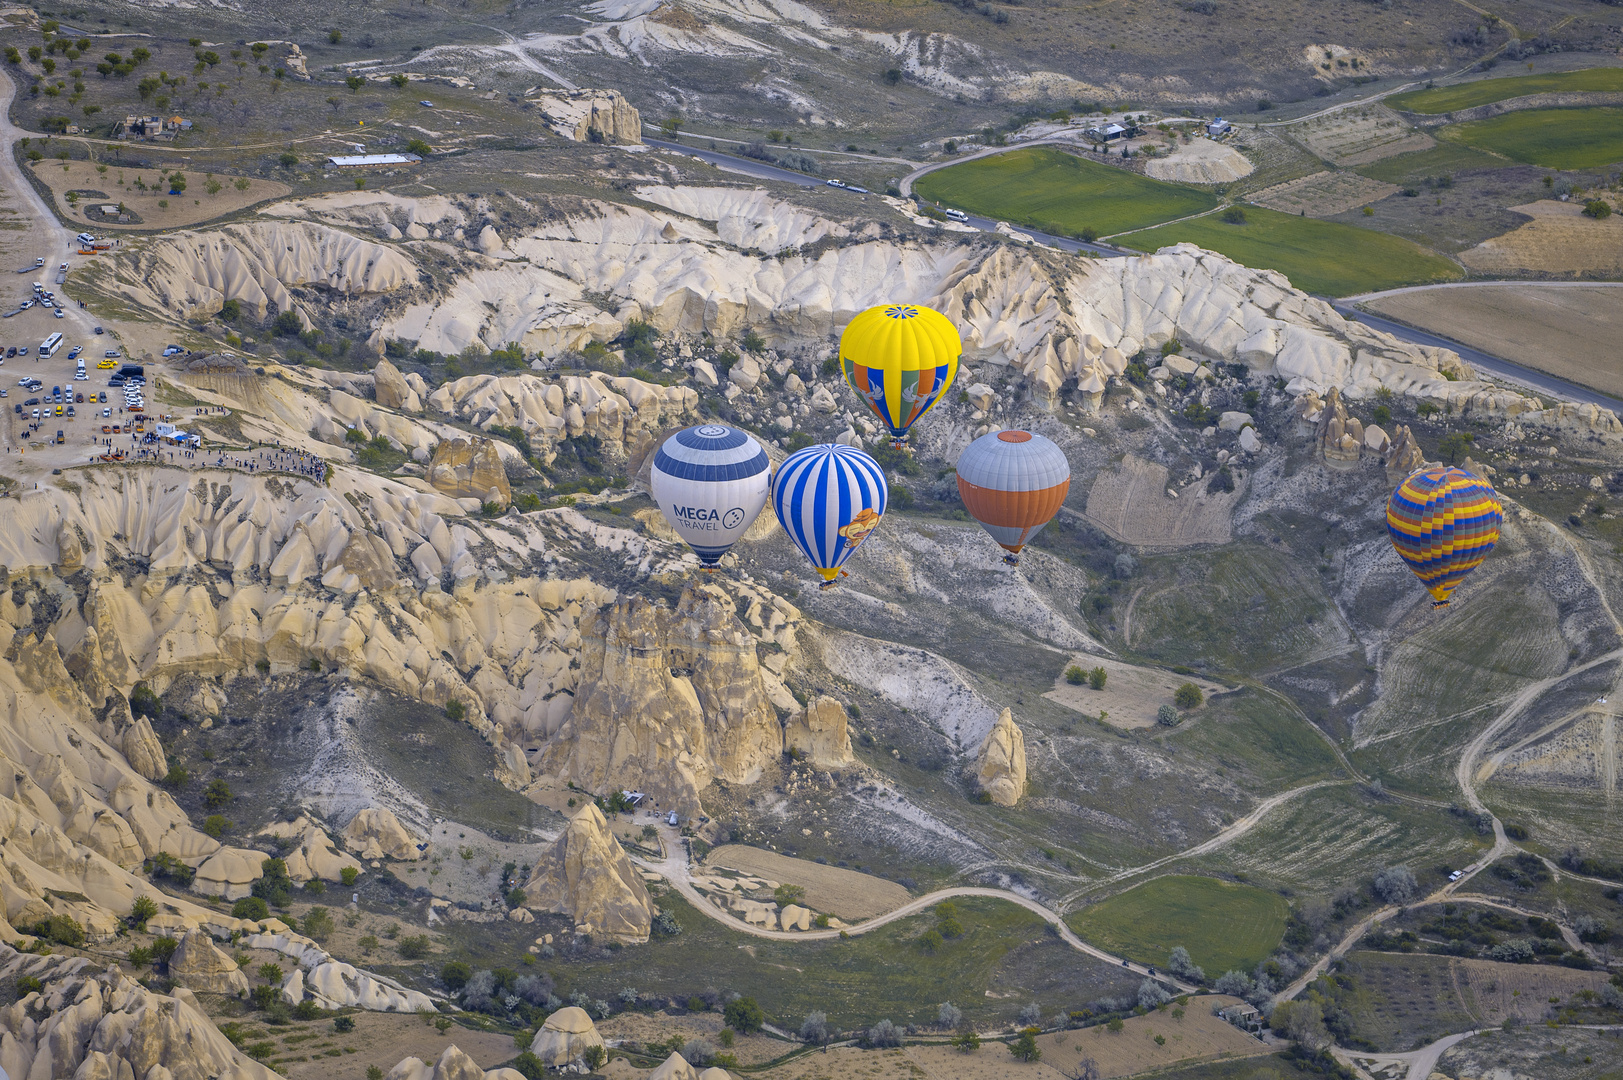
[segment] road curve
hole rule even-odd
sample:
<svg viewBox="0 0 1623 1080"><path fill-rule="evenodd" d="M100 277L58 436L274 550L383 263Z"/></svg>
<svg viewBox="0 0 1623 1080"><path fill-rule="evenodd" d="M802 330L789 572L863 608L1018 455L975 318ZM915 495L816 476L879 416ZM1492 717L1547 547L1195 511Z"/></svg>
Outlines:
<svg viewBox="0 0 1623 1080"><path fill-rule="evenodd" d="M681 894L694 908L732 930L759 938L790 942L827 940L867 933L925 910L943 901L959 897L983 897L1003 900L1020 906L1042 917L1071 948L1147 978L1151 972L1143 965L1135 964L1085 943L1067 926L1060 915L1034 900L1008 890L971 886L942 889L917 898L875 918L846 928L797 932L771 930L745 923L718 909L692 886L686 845L675 829L661 825L660 830L666 856L661 862L634 857L634 862L659 875ZM1197 992L1196 988L1159 971L1154 977L1174 986L1181 992Z"/></svg>

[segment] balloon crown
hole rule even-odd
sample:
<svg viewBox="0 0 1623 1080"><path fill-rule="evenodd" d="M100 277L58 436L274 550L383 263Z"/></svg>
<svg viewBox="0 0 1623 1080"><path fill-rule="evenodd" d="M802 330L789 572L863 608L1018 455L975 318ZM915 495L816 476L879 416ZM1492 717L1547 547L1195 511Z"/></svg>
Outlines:
<svg viewBox="0 0 1623 1080"><path fill-rule="evenodd" d="M885 308L883 313L886 317L894 319L909 319L917 317L919 313L919 308L908 305L894 305Z"/></svg>

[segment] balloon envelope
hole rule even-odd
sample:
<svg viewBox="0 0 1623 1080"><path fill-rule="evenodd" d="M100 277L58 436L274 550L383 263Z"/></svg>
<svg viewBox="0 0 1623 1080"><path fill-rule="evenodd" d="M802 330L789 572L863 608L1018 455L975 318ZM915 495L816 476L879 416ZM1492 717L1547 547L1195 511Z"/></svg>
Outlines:
<svg viewBox="0 0 1623 1080"><path fill-rule="evenodd" d="M828 584L833 582L841 567L879 523L888 503L888 488L882 467L864 451L838 443L809 446L792 454L778 468L772 484L773 505L780 524Z"/></svg>
<svg viewBox="0 0 1623 1080"><path fill-rule="evenodd" d="M707 566L714 566L752 524L764 506L770 488L770 462L763 448L747 433L725 425L709 424L684 429L666 440L657 453L649 475L653 496L666 520Z"/></svg>
<svg viewBox="0 0 1623 1080"><path fill-rule="evenodd" d="M1442 466L1419 470L1407 477L1390 498L1387 513L1387 527L1394 548L1435 599L1435 606L1445 606L1459 583L1485 559L1497 541L1503 518L1503 509L1491 485L1464 470Z"/></svg>
<svg viewBox="0 0 1623 1080"><path fill-rule="evenodd" d="M946 317L931 309L916 305L890 304L871 307L855 317L840 336L840 362L848 385L861 397L898 444L906 441L910 427L939 400L956 376L962 345L958 332Z"/></svg>
<svg viewBox="0 0 1623 1080"><path fill-rule="evenodd" d="M998 544L1017 557L1021 549L1054 517L1069 491L1070 469L1066 456L1052 441L1021 429L986 434L968 445L957 462L957 483L965 508Z"/></svg>

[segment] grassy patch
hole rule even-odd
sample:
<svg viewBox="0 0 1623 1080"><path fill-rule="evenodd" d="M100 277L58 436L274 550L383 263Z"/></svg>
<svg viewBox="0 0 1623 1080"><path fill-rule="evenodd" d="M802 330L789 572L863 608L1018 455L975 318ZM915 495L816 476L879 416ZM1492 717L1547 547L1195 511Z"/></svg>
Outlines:
<svg viewBox="0 0 1623 1080"><path fill-rule="evenodd" d="M1364 176L1390 183L1405 185L1440 176L1455 176L1476 171L1503 169L1510 164L1505 159L1456 142L1443 142L1428 150L1398 155L1359 167L1355 170Z"/></svg>
<svg viewBox="0 0 1623 1080"><path fill-rule="evenodd" d="M1460 981L1453 970L1460 961L1442 957L1357 951L1347 954L1330 999L1349 1016L1351 1031L1350 1045L1383 1051L1405 1051L1431 1042L1444 1035L1476 1026Z"/></svg>
<svg viewBox="0 0 1623 1080"><path fill-rule="evenodd" d="M1283 934L1289 906L1281 896L1252 886L1233 884L1202 876L1169 876L1152 880L1072 915L1067 920L1073 929L1090 943L1147 964L1164 965L1173 947L1183 945L1212 978L1232 968L1250 970L1277 946Z"/></svg>
<svg viewBox="0 0 1623 1080"><path fill-rule="evenodd" d="M1406 239L1335 222L1298 217L1248 205L1244 224L1231 224L1211 216L1150 229L1120 238L1124 245L1148 252L1185 241L1215 251L1247 266L1277 270L1286 275L1297 288L1335 297L1406 285L1455 280L1463 275L1455 263Z"/></svg>
<svg viewBox="0 0 1623 1080"><path fill-rule="evenodd" d="M983 158L927 174L914 185L920 196L977 214L1035 227L1059 235L1081 236L1088 229L1101 236L1136 229L1211 209L1219 203L1215 196L1200 190L1158 181L1047 147L1034 147Z"/></svg>
<svg viewBox="0 0 1623 1080"><path fill-rule="evenodd" d="M1438 87L1393 96L1384 100L1387 106L1416 113L1435 115L1540 93L1586 91L1623 91L1623 68L1593 68L1583 70L1483 80L1447 87Z"/></svg>
<svg viewBox="0 0 1623 1080"><path fill-rule="evenodd" d="M1231 773L1253 794L1263 795L1306 781L1327 777L1336 767L1336 758L1322 736L1274 696L1248 689L1212 702L1198 722L1178 731L1167 741L1181 749L1204 756Z"/></svg>
<svg viewBox="0 0 1623 1080"><path fill-rule="evenodd" d="M593 961L569 961L566 952L547 962L565 997L577 989L606 1000L624 986L685 999L709 986L755 997L772 1020L794 1028L809 1011L826 1010L830 1022L846 1028L888 1017L896 1023L934 1023L940 1001L952 1000L978 1025L1012 1022L1021 1006L1035 999L1051 1014L1098 995L1129 993L1139 980L1124 981L1111 966L1080 955L1047 932L1043 919L1013 904L989 898L967 898L956 901L963 934L930 951L917 940L938 922L933 910L847 940L779 942L756 939L730 930L696 911L671 892L663 894L657 903L674 914L684 931L673 938L656 938L647 945L602 953ZM475 947L487 928L455 923L448 934ZM480 951L476 964L511 963L513 959Z"/></svg>
<svg viewBox="0 0 1623 1080"><path fill-rule="evenodd" d="M1600 168L1623 161L1623 107L1593 107L1585 108L1528 110L1445 127L1438 133L1439 137L1497 153L1517 161L1549 168L1571 170Z"/></svg>

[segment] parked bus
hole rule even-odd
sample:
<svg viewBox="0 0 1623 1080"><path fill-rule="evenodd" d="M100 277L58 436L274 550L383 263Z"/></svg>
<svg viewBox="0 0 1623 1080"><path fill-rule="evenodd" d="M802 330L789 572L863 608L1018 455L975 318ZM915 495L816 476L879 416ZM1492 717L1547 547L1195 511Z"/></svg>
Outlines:
<svg viewBox="0 0 1623 1080"><path fill-rule="evenodd" d="M43 358L52 357L63 343L63 334L59 332L52 334L42 342L39 348L39 355Z"/></svg>

